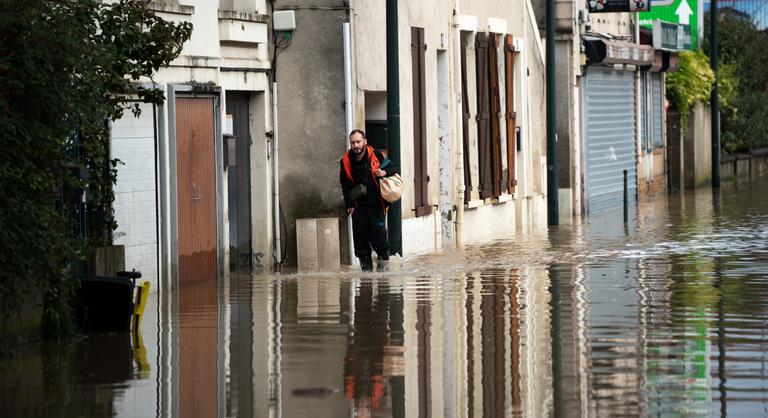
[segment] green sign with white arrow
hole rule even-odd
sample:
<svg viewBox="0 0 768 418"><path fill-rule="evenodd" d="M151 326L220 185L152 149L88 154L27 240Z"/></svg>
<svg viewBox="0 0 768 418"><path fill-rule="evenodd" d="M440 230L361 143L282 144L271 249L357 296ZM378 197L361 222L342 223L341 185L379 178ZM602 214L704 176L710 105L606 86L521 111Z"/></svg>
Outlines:
<svg viewBox="0 0 768 418"><path fill-rule="evenodd" d="M639 22L641 26L650 29L653 27L653 21L658 20L670 23L690 26L691 45L692 49L698 49L699 19L699 13L702 12L699 4L699 0L663 0L655 1L651 0L651 10L646 12L639 12Z"/></svg>

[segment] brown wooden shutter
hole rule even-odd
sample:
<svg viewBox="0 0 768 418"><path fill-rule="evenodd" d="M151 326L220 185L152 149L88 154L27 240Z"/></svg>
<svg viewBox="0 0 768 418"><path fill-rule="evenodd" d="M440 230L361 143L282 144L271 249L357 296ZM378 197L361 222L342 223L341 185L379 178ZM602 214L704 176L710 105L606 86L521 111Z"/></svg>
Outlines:
<svg viewBox="0 0 768 418"><path fill-rule="evenodd" d="M426 46L424 40L424 28L411 27L412 74L414 123L414 140L415 206L416 216L423 216L431 213L432 209L428 197L428 181L429 183L427 156L426 127L425 71L425 54Z"/></svg>
<svg viewBox="0 0 768 418"><path fill-rule="evenodd" d="M505 85L506 111L505 115L506 121L507 145L507 165L508 169L507 184L509 194L514 193L517 182L515 175L515 168L517 148L516 147L516 114L514 106L514 65L515 61L513 41L512 35L507 35L505 39L504 51L505 57Z"/></svg>
<svg viewBox="0 0 768 418"><path fill-rule="evenodd" d="M479 186L480 198L484 199L492 196L492 169L491 165L490 128L489 90L488 79L488 46L487 35L479 32L476 36L476 70L477 92L477 110L478 134Z"/></svg>
<svg viewBox="0 0 768 418"><path fill-rule="evenodd" d="M468 42L466 38L462 38L461 43L461 88L462 100L463 154L465 194L464 199L468 203L471 199L472 181L471 177L470 156L469 121L470 117L470 113L468 95L467 70L467 50Z"/></svg>
<svg viewBox="0 0 768 418"><path fill-rule="evenodd" d="M492 182L492 193L494 197L500 196L503 188L502 159L501 150L500 127L500 120L501 116L500 105L499 81L496 34L490 33L488 37L488 72L490 100L489 106L490 110L490 138Z"/></svg>

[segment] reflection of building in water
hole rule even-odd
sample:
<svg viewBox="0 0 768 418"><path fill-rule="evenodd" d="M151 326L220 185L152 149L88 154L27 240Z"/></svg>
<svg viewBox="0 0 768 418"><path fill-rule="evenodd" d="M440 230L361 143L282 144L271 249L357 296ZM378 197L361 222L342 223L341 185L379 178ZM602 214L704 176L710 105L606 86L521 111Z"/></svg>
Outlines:
<svg viewBox="0 0 768 418"><path fill-rule="evenodd" d="M348 329L347 317L341 315L341 294L346 294L347 284L342 288L338 280L314 277L300 277L295 280L280 280L281 294L280 312L279 379L280 417L341 417L349 414L349 406L342 393L344 363Z"/></svg>
<svg viewBox="0 0 768 418"><path fill-rule="evenodd" d="M706 416L710 414L712 406L710 363L711 344L709 340L709 320L706 313L717 305L717 292L713 278L704 273L713 270L712 259L689 254L685 256L669 256L668 262L645 265L641 260L641 276L660 277L670 277L670 281L662 281L664 289L649 289L648 295L663 293L663 297L645 303L654 311L645 315L644 329L649 330L645 342L645 391L648 413L654 415L665 414Z"/></svg>
<svg viewBox="0 0 768 418"><path fill-rule="evenodd" d="M219 383L222 378L219 368L219 301L216 281L207 281L183 286L178 289L178 368L178 415L185 417L210 417L219 415Z"/></svg>
<svg viewBox="0 0 768 418"><path fill-rule="evenodd" d="M477 417L525 415L542 417L550 413L552 395L550 326L548 282L544 271L527 269L524 273L506 269L487 269L461 277L408 279L406 286L404 308L405 348L405 416ZM571 373L567 388L569 398L584 403L585 376L578 373ZM572 349L563 351L568 363L578 370L584 355L577 353L577 338L566 338ZM576 411L585 409L580 403ZM570 332L578 328L569 325Z"/></svg>
<svg viewBox="0 0 768 418"><path fill-rule="evenodd" d="M394 345L389 332L389 312L392 295L389 283L377 282L366 280L359 284L354 300L355 312L352 329L347 341L347 351L344 363L344 395L350 403L356 416L391 416L392 406L385 397L387 394L388 378L403 374L398 359L402 352L398 345Z"/></svg>

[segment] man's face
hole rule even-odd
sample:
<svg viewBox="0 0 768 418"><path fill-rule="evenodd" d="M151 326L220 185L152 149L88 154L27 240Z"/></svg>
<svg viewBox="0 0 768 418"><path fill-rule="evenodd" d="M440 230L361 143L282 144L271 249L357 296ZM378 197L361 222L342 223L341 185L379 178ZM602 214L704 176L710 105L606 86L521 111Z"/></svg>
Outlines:
<svg viewBox="0 0 768 418"><path fill-rule="evenodd" d="M367 143L366 139L364 139L360 133L354 133L350 138L350 148L354 154L362 154L365 149Z"/></svg>

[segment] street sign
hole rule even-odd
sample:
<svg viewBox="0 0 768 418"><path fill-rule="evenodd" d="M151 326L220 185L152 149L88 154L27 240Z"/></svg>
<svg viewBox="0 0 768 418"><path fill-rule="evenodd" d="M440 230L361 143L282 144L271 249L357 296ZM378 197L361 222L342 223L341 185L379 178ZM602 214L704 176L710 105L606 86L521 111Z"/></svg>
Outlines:
<svg viewBox="0 0 768 418"><path fill-rule="evenodd" d="M653 22L653 45L654 49L672 51L691 50L691 26L664 22L657 20Z"/></svg>
<svg viewBox="0 0 768 418"><path fill-rule="evenodd" d="M661 21L675 24L688 25L691 38L690 47L685 49L697 49L699 42L700 14L702 11L699 4L701 0L661 0L657 1L652 1L651 11L639 12L639 23L642 27L653 29L654 21Z"/></svg>
<svg viewBox="0 0 768 418"><path fill-rule="evenodd" d="M589 13L605 13L628 12L633 12L646 11L650 9L650 0L588 0L587 3Z"/></svg>

